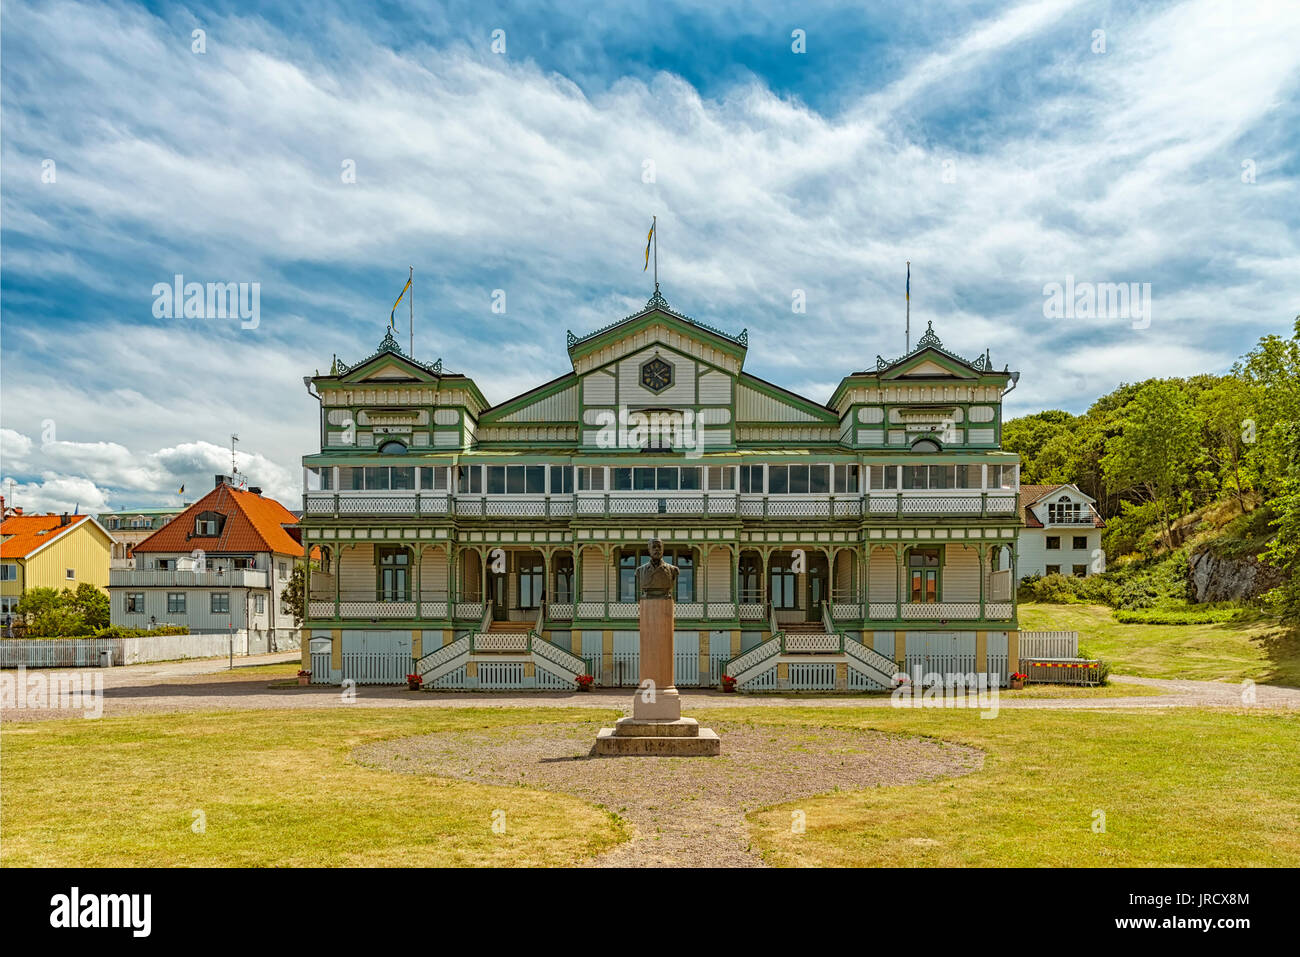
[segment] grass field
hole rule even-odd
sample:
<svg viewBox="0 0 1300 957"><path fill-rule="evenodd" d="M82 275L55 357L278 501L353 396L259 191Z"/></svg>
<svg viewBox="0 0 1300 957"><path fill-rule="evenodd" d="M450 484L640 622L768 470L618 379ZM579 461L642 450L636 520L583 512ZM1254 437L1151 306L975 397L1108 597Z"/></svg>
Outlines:
<svg viewBox="0 0 1300 957"><path fill-rule="evenodd" d="M614 814L567 796L523 788L492 787L361 767L349 757L354 746L383 738L517 724L610 720L604 711L547 709L385 709L161 715L3 725L5 785L0 860L5 866L342 865L558 865L583 861L627 837L627 828ZM870 729L931 736L979 747L986 755L983 770L958 778L825 796L751 814L752 840L773 864L882 865L1300 865L1300 715L1175 710L1137 713L1004 710L996 720L981 720L976 712L757 707L698 714L705 721ZM807 834L790 834L791 809L807 813ZM489 826L494 809L506 810L507 833L495 835ZM1106 813L1106 833L1092 833L1093 811ZM206 814L206 832L192 832L195 810Z"/></svg>
<svg viewBox="0 0 1300 957"><path fill-rule="evenodd" d="M1238 681L1249 678L1257 682L1300 687L1300 636L1270 619L1199 625L1120 624L1114 620L1109 607L1099 605L1026 603L1018 606L1021 630L1078 630L1081 644L1092 654L1110 661L1117 673L1148 677Z"/></svg>

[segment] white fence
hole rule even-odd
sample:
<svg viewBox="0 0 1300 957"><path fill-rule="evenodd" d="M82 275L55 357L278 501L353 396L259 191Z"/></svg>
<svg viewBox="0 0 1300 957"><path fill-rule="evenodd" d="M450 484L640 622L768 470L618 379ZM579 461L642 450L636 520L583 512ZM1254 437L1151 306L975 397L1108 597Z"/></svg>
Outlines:
<svg viewBox="0 0 1300 957"><path fill-rule="evenodd" d="M1019 653L1021 658L1038 657L1057 659L1073 659L1078 657L1078 631L1021 631L1019 642Z"/></svg>
<svg viewBox="0 0 1300 957"><path fill-rule="evenodd" d="M231 653L241 656L249 654L247 632L237 631L232 635L220 634L159 635L128 638L12 639L0 640L0 668L94 667L196 658L225 656Z"/></svg>

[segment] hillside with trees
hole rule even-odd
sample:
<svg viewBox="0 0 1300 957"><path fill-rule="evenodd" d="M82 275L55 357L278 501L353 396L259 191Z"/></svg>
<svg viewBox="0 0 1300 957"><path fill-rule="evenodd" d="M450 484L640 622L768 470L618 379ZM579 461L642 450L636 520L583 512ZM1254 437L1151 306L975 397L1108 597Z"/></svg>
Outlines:
<svg viewBox="0 0 1300 957"><path fill-rule="evenodd" d="M1297 316L1291 336L1266 335L1225 374L1149 380L1119 386L1079 416L1053 409L1006 422L1003 447L1022 456L1022 484L1072 483L1094 498L1107 524L1103 539L1109 571L1095 581L1051 582L1048 591L1085 591L1084 598L1130 609L1158 608L1225 599L1254 601L1294 622L1300 619L1300 320ZM1029 597L1062 598L1060 594L1041 594L1044 582L1030 584Z"/></svg>

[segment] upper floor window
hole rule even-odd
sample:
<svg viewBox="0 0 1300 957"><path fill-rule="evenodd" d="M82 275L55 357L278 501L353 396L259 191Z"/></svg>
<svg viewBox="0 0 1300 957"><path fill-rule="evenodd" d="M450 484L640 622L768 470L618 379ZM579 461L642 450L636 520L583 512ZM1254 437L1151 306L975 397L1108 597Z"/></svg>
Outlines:
<svg viewBox="0 0 1300 957"><path fill-rule="evenodd" d="M513 465L509 466L489 465L486 469L486 494L541 494L545 492L546 467L541 465Z"/></svg>
<svg viewBox="0 0 1300 957"><path fill-rule="evenodd" d="M919 439L912 444L911 449L913 452L924 453L930 453L943 451L937 442L927 439Z"/></svg>
<svg viewBox="0 0 1300 957"><path fill-rule="evenodd" d="M220 513L209 511L204 511L195 518L194 535L201 537L214 537L219 535L224 524L225 516Z"/></svg>
<svg viewBox="0 0 1300 957"><path fill-rule="evenodd" d="M773 494L827 493L830 489L830 467L827 463L817 465L768 465L768 491Z"/></svg>
<svg viewBox="0 0 1300 957"><path fill-rule="evenodd" d="M447 491L449 486L448 477L448 469L444 467L419 467L418 471L419 477L420 489L427 491Z"/></svg>
<svg viewBox="0 0 1300 957"><path fill-rule="evenodd" d="M605 487L605 467L585 467L577 467L578 479L578 491L603 491Z"/></svg>
<svg viewBox="0 0 1300 957"><path fill-rule="evenodd" d="M17 581L17 567L16 563L0 564L0 581Z"/></svg>
<svg viewBox="0 0 1300 957"><path fill-rule="evenodd" d="M612 469L612 489L616 491L636 490L641 491L674 491L681 490L698 491L701 487L701 467L672 467L616 467Z"/></svg>
<svg viewBox="0 0 1300 957"><path fill-rule="evenodd" d="M1050 503L1048 507L1050 523L1076 522L1083 518L1083 507L1081 503L1074 502L1067 499L1063 499L1057 502Z"/></svg>
<svg viewBox="0 0 1300 957"><path fill-rule="evenodd" d="M382 444L378 450L381 454L406 454L408 450L406 445L399 441L389 441Z"/></svg>
<svg viewBox="0 0 1300 957"><path fill-rule="evenodd" d="M482 466L460 466L458 477L457 492L461 494L481 494L483 490Z"/></svg>
<svg viewBox="0 0 1300 957"><path fill-rule="evenodd" d="M569 494L573 492L574 470L568 466L549 466L549 491L553 494Z"/></svg>
<svg viewBox="0 0 1300 957"><path fill-rule="evenodd" d="M1011 489L1016 488L1016 465L988 465L988 488Z"/></svg>
<svg viewBox="0 0 1300 957"><path fill-rule="evenodd" d="M707 468L708 490L734 490L736 486L736 470L732 467L714 467Z"/></svg>
<svg viewBox="0 0 1300 957"><path fill-rule="evenodd" d="M687 547L665 547L663 560L675 565L679 570L676 588L675 600L679 602L694 602L694 550ZM620 550L618 562L618 592L620 602L636 602L638 598L636 591L635 575L637 567L649 559L649 552L644 548L628 548Z"/></svg>
<svg viewBox="0 0 1300 957"><path fill-rule="evenodd" d="M739 491L743 493L762 493L764 489L764 465L743 465L738 468L739 478Z"/></svg>
<svg viewBox="0 0 1300 957"><path fill-rule="evenodd" d="M977 465L933 466L916 466L906 465L902 467L904 489L979 489L981 480L981 467Z"/></svg>

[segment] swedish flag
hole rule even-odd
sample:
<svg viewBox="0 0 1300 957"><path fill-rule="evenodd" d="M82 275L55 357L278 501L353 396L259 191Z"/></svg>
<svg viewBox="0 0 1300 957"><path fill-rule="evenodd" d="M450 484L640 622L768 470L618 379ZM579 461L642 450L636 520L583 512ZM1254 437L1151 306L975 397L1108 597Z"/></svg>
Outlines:
<svg viewBox="0 0 1300 957"><path fill-rule="evenodd" d="M647 243L645 251L645 266L643 267L643 271L647 271L650 258L651 246L657 222L657 220L652 226L647 236Z"/></svg>
<svg viewBox="0 0 1300 957"><path fill-rule="evenodd" d="M408 277L408 281L405 285L401 293L395 303L390 315L390 329L396 330L395 321L395 310L411 287L411 279Z"/></svg>

